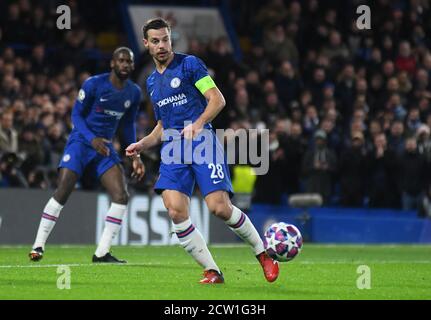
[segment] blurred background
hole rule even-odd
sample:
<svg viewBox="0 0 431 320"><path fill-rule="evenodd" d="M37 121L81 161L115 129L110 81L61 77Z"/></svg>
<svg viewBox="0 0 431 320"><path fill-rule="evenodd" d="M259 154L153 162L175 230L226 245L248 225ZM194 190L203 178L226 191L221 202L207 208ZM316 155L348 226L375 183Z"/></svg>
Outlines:
<svg viewBox="0 0 431 320"><path fill-rule="evenodd" d="M172 24L174 49L198 56L204 61L227 101L226 107L213 123L216 128L253 128L270 130L270 168L267 175L253 176L253 166L233 164L231 171L235 192L245 197L241 204L263 227L270 219L296 219L311 240L328 241L327 234L317 233L324 227L346 236L341 241L366 241L365 229L371 241L404 241L397 231L401 227L407 233L405 241L416 242L431 241L431 189L430 185L431 143L430 133L431 123L431 10L429 0L320 1L314 0L225 1L219 0L186 1L48 0L1 0L0 8L0 187L5 198L16 192L17 188L53 191L56 187L57 167L71 128L71 111L81 83L91 75L108 71L112 51L121 44L132 48L136 56L136 68L132 78L145 90L145 78L152 72L153 63L142 47L140 28L150 17L161 16ZM153 196L152 187L158 174L159 149L142 155L148 171L143 182L129 181L130 193ZM152 107L145 93L137 120L138 138L144 137L154 126ZM300 193L320 194L323 208L308 210L307 204L296 210L288 204L288 196ZM363 3L371 8L371 30L358 30L356 8ZM58 5L68 5L71 10L71 30L59 30L56 25ZM104 192L89 173L75 187L81 191ZM114 143L120 152L124 147L120 135ZM130 164L125 159L126 172L130 173Z"/></svg>

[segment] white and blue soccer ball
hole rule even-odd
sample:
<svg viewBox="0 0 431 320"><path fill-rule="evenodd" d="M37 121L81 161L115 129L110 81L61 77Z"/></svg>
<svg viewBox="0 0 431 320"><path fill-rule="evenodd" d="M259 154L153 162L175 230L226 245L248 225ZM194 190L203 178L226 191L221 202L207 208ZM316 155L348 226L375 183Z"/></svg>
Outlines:
<svg viewBox="0 0 431 320"><path fill-rule="evenodd" d="M283 262L289 261L295 258L299 254L301 250L303 245L303 241L302 236L298 228L292 224L288 224L283 222L279 222L271 225L266 231L264 235L264 245L265 249L269 256L278 261Z"/></svg>

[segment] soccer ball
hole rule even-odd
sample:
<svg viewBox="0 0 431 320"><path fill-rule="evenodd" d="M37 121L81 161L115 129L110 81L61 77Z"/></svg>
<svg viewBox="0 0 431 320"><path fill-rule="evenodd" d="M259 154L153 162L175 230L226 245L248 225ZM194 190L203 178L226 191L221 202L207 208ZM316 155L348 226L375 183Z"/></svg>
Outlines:
<svg viewBox="0 0 431 320"><path fill-rule="evenodd" d="M283 222L279 222L273 224L269 227L265 233L264 238L264 245L265 249L269 256L278 261L283 262L289 261L296 257L302 248L303 242L302 236L300 232L297 227L291 224L287 224Z"/></svg>

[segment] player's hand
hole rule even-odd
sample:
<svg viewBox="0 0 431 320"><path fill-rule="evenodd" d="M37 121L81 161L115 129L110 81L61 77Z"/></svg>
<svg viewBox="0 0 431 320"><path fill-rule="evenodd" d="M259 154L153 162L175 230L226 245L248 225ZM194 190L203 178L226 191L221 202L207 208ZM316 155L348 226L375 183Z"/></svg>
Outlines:
<svg viewBox="0 0 431 320"><path fill-rule="evenodd" d="M144 178L145 171L145 167L141 160L139 156L135 156L133 159L133 164L132 162L133 168L132 178L137 178L138 181L142 180L143 176Z"/></svg>
<svg viewBox="0 0 431 320"><path fill-rule="evenodd" d="M181 131L181 135L184 135L184 138L187 139L192 139L196 137L203 129L203 126L204 124L198 121L188 125Z"/></svg>
<svg viewBox="0 0 431 320"><path fill-rule="evenodd" d="M99 137L95 137L91 142L92 147L100 154L104 156L109 156L110 154L110 149L105 145L108 143L110 143L110 141L104 138Z"/></svg>
<svg viewBox="0 0 431 320"><path fill-rule="evenodd" d="M130 157L139 155L141 152L143 148L143 146L138 142L130 144L125 150L126 152L126 156Z"/></svg>

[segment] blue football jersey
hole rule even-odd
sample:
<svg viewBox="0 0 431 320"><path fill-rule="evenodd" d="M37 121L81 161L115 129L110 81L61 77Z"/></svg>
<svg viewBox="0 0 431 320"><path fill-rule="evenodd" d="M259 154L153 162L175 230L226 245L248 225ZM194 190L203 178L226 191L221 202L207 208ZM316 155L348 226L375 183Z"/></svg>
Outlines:
<svg viewBox="0 0 431 320"><path fill-rule="evenodd" d="M147 91L150 96L154 111L156 120L161 120L164 129L184 129L184 121L195 122L204 111L207 105L207 102L203 94L208 89L215 86L207 71L205 64L198 58L192 55L188 55L179 53L174 53L174 58L163 73L159 73L157 69L147 78ZM211 124L207 123L204 128L211 128Z"/></svg>
<svg viewBox="0 0 431 320"><path fill-rule="evenodd" d="M89 77L83 84L80 90L74 107L72 111L72 122L74 127L70 135L69 140L79 140L85 143L90 143L96 137L101 137L110 140L113 138L121 119L124 121L124 138L127 144L136 142L136 131L135 120L138 110L141 97L141 88L130 80L127 80L125 87L122 89L115 88L109 79L109 73L105 73Z"/></svg>
<svg viewBox="0 0 431 320"><path fill-rule="evenodd" d="M163 73L159 73L156 69L147 80L147 90L151 98L156 119L162 121L163 128L180 130L184 128L185 122L195 122L205 110L207 103L204 93L210 88L217 87L209 75L205 64L196 56L175 53L174 58ZM154 187L156 193L160 193L167 189L176 190L190 197L194 191L195 182L197 182L204 197L209 193L220 190L224 190L232 196L233 192L229 174L229 170L224 158L223 148L212 129L210 139L193 141L190 149L186 147L187 143L184 139L178 139L175 143L169 144L167 139L162 147L161 156L160 172L159 177ZM206 158L207 163L197 163L194 158L189 158L201 143L210 143L210 148L214 153ZM180 153L170 152L177 147L181 149ZM207 123L204 128L211 129L211 124Z"/></svg>

